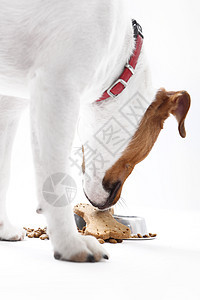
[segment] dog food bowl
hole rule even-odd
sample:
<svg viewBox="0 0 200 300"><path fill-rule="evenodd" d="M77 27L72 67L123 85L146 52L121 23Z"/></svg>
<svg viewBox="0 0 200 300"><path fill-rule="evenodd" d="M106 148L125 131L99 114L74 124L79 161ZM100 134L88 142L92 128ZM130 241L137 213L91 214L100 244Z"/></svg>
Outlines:
<svg viewBox="0 0 200 300"><path fill-rule="evenodd" d="M135 235L139 234L143 236L148 234L146 223L144 218L135 216L127 216L117 215L113 215L116 221L130 228L131 232L131 235ZM83 227L87 225L86 224L83 218L75 214L74 215L76 224L79 229L82 230ZM129 240L133 240L131 241L138 240L144 240L155 239L155 237L151 237L147 238L142 238L126 239Z"/></svg>
<svg viewBox="0 0 200 300"><path fill-rule="evenodd" d="M141 217L131 216L113 215L116 221L130 228L132 236L133 235L140 234L143 236L148 234L146 223L144 218Z"/></svg>

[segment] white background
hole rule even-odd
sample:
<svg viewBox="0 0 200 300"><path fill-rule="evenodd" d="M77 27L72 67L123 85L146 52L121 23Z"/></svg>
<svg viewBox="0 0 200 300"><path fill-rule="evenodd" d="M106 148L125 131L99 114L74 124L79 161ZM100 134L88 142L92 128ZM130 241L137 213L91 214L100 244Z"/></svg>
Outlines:
<svg viewBox="0 0 200 300"><path fill-rule="evenodd" d="M197 0L184 1L174 0L163 1L155 0L131 1L132 16L142 25L145 38L145 47L151 68L154 85L171 90L186 90L191 94L192 105L186 121L187 138L183 140L178 133L178 126L173 116L167 120L156 144L147 159L136 167L134 173L130 176L125 185L122 196L126 204L116 206L118 212L142 216L146 218L149 231L159 232L159 237L156 241L146 242L124 243L120 245L106 245L111 257L109 262L92 265L80 265L53 261L49 242L30 240L20 243L2 243L0 250L0 261L1 265L0 278L4 287L4 299L13 293L17 299L31 299L37 297L41 299L44 292L52 297L59 295L61 299L72 297L72 293L78 295L84 299L109 297L109 290L117 298L127 295L127 299L135 296L137 300L147 297L151 299L199 299L198 281L200 262L200 224L199 217L200 207L199 176L200 164L199 113L200 109L199 94L199 71L200 67L199 56L200 51L199 32L200 28L199 5ZM32 158L30 144L28 112L24 112L15 141L12 162L11 182L8 197L9 214L13 222L25 226L41 226L45 224L43 217L35 215L36 203ZM32 284L37 287L28 289L29 278ZM82 290L78 292L75 286L78 282ZM85 201L80 190L80 197L77 201ZM81 178L76 178L79 183ZM8 288L13 285L13 289Z"/></svg>

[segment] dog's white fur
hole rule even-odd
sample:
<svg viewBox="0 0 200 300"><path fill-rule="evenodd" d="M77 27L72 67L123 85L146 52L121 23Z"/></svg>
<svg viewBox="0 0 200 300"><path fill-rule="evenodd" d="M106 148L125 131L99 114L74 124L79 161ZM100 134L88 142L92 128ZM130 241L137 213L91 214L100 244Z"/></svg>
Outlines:
<svg viewBox="0 0 200 300"><path fill-rule="evenodd" d="M63 259L68 260L79 252L103 256L105 251L96 240L80 236L76 232L75 224L71 205L61 208L56 208L45 202L42 196L42 186L46 178L53 173L61 172L70 173L69 158L81 105L89 107L120 75L134 48L133 31L125 0L58 0L50 0L46 1L38 0L0 0L0 95L0 167L0 238L8 240L19 240L23 238L23 232L12 226L6 216L5 208L6 192L8 183L10 158L12 142L20 114L23 109L30 101L31 119L31 125L39 204L46 218L50 236L54 251L59 253ZM122 106L130 97L138 91L150 101L154 98L155 92L152 88L147 65L142 51L134 78L130 80L128 87L115 101L107 101L99 105L94 105L91 110L96 119L97 128L101 126L110 115L116 114L116 118L121 118L117 113L118 107ZM85 181L84 185L86 192L98 202L103 202L108 195L103 189L101 182L92 176L94 180L89 183ZM101 174L101 179L103 178L106 170L116 161L117 157L111 158ZM102 156L107 155L102 148ZM129 128L130 133L133 134L133 129Z"/></svg>

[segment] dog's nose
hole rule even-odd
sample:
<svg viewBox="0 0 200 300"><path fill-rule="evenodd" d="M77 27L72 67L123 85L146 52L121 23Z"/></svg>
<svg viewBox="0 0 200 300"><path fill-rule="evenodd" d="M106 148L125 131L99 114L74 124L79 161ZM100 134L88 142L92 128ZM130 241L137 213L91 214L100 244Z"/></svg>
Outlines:
<svg viewBox="0 0 200 300"><path fill-rule="evenodd" d="M116 182L109 187L104 183L103 185L106 190L106 191L110 193L109 197L107 199L106 203L104 205L103 209L108 208L114 204L115 202L116 204L116 197L118 192L122 185L121 181L118 181Z"/></svg>
<svg viewBox="0 0 200 300"><path fill-rule="evenodd" d="M85 195L92 205L100 209L106 209L112 206L114 202L118 192L121 187L121 181L118 181L113 184L108 184L110 183L103 182L103 186L105 190L109 193L109 197L106 200L104 204L99 204L95 203L90 199L88 197L85 192Z"/></svg>

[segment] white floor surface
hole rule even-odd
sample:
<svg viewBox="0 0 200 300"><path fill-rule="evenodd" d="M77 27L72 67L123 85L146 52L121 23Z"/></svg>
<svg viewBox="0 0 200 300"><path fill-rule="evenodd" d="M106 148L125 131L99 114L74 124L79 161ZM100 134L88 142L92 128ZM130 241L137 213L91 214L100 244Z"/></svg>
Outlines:
<svg viewBox="0 0 200 300"><path fill-rule="evenodd" d="M191 212L187 213L183 212L158 211L153 213L146 213L149 230L157 228L158 236L157 240L141 241L124 241L121 245L105 244L104 247L110 252L110 260L97 263L89 263L81 264L57 261L53 259L50 241L42 241L38 239L30 239L26 238L24 242L0 242L0 299L69 299L109 299L112 297L115 299L132 299L187 300L191 299L193 300L200 299L199 277L200 273L200 237L199 235L200 223L199 213Z"/></svg>

